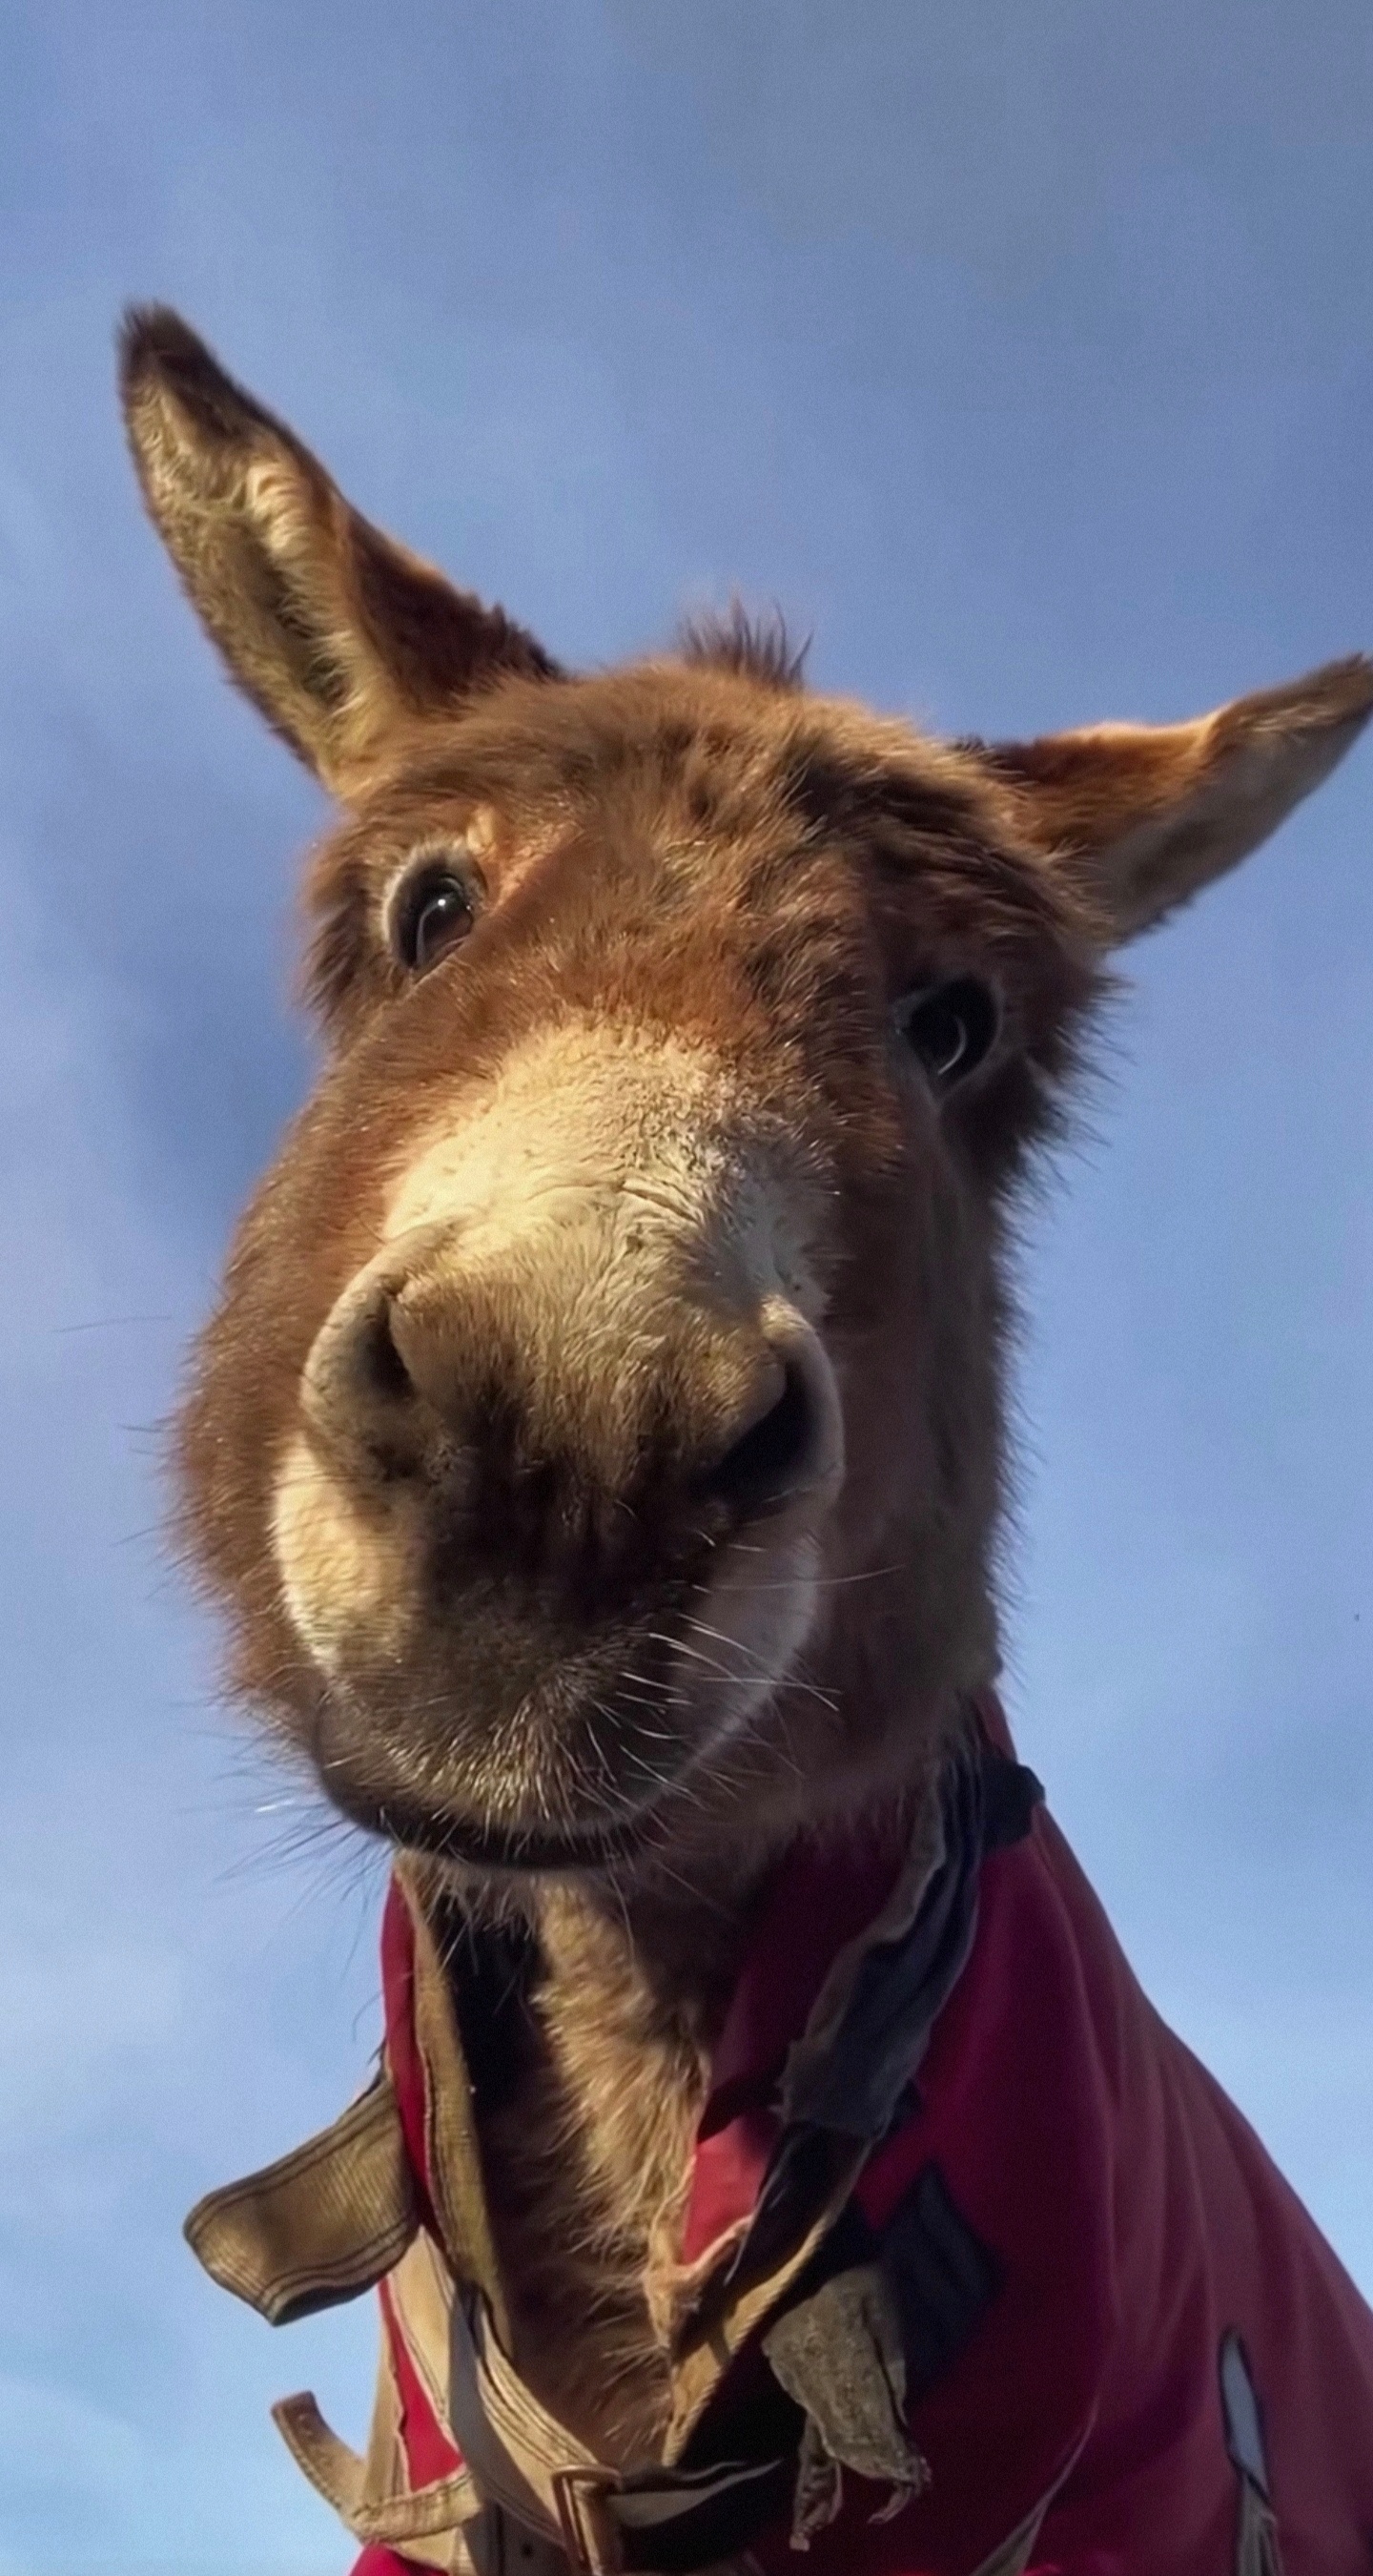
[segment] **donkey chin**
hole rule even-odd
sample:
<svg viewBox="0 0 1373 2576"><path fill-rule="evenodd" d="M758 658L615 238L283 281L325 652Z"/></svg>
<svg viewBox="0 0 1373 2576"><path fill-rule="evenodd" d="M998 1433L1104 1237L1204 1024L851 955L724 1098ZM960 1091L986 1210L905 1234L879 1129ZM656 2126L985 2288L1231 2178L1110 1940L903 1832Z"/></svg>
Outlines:
<svg viewBox="0 0 1373 2576"><path fill-rule="evenodd" d="M759 1736L817 1629L830 1529L844 1477L844 1424L835 1373L818 1332L787 1299L770 1296L732 1334L752 1347L723 1441L682 1436L680 1392L672 1436L654 1460L642 1420L621 1478L593 1478L588 1433L573 1456L522 1457L503 1475L492 1471L489 1437L470 1447L454 1437L451 1385L444 1412L424 1395L413 1317L390 1323L385 1438L357 1398L357 1345L375 1333L376 1279L364 1275L323 1329L304 1376L302 1416L277 1475L272 1536L286 1609L316 1677L307 1748L330 1801L360 1826L466 1873L622 1873L666 1853L754 1754L754 1793L768 1764ZM614 1380L613 1353L596 1377Z"/></svg>

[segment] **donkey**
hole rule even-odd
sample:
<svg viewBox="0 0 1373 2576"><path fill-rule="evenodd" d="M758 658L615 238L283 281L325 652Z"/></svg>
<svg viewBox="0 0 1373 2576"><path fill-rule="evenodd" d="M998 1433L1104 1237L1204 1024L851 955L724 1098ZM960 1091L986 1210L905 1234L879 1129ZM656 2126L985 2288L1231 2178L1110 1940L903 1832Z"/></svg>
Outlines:
<svg viewBox="0 0 1373 2576"><path fill-rule="evenodd" d="M340 1811L395 1854L382 1937L387 2036L375 2078L330 2133L199 2205L187 2229L210 2272L277 2321L379 2286L383 2359L367 2455L354 2455L301 2395L276 2410L295 2455L363 2544L363 2571L784 2569L798 2546L834 2576L1354 2571L1373 2564L1373 2318L1233 2107L1149 2009L1005 1730L994 1588L1016 1196L1068 1104L1117 950L1245 856L1335 766L1373 710L1373 663L1353 657L1185 724L1100 726L1018 746L943 741L808 690L782 639L735 618L633 667L585 677L379 532L171 311L127 317L122 399L147 506L228 670L342 808L308 869L308 989L328 1050L323 1076L241 1224L180 1414L175 1452L186 1550L228 1621L232 1686Z"/></svg>

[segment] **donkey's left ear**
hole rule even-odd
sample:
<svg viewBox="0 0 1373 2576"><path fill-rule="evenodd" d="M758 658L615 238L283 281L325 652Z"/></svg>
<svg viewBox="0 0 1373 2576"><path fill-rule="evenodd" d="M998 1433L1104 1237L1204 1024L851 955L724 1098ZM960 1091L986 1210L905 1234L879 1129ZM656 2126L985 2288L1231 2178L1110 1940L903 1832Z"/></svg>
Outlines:
<svg viewBox="0 0 1373 2576"><path fill-rule="evenodd" d="M131 445L147 504L196 609L238 683L327 788L346 798L357 790L407 721L444 710L505 672L548 677L555 667L531 635L415 557L352 508L324 468L295 435L231 378L179 316L163 306L130 310L121 337L121 390Z"/></svg>
<svg viewBox="0 0 1373 2576"><path fill-rule="evenodd" d="M1074 871L1114 946L1150 927L1253 850L1338 763L1373 712L1373 661L1357 656L1324 666L1294 683L1243 698L1192 722L1169 726L1103 725L1017 745L989 746L986 761L1016 793L1022 827L1034 842Z"/></svg>

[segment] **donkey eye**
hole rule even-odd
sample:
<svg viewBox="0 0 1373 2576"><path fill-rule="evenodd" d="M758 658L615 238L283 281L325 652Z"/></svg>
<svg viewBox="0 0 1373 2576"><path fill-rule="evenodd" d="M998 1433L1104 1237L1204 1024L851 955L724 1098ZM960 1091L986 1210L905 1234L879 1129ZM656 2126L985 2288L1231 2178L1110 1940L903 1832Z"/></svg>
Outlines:
<svg viewBox="0 0 1373 2576"><path fill-rule="evenodd" d="M394 904L391 937L400 963L412 972L423 973L471 931L476 915L472 886L449 865L432 864L419 870Z"/></svg>
<svg viewBox="0 0 1373 2576"><path fill-rule="evenodd" d="M999 1006L988 988L973 978L958 978L933 988L924 988L906 996L897 1007L896 1024L933 1084L944 1089L968 1075L987 1057L999 1031Z"/></svg>

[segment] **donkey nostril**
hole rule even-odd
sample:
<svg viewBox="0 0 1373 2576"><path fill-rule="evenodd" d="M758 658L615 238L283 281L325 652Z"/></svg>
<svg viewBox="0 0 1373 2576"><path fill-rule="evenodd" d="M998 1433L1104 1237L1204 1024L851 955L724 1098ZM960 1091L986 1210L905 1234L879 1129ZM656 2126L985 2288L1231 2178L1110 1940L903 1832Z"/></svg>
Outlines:
<svg viewBox="0 0 1373 2576"><path fill-rule="evenodd" d="M360 1370L372 1392L391 1404L409 1399L415 1392L412 1380L393 1334L391 1301L384 1299L367 1319L360 1336L359 1357Z"/></svg>
<svg viewBox="0 0 1373 2576"><path fill-rule="evenodd" d="M753 1423L709 1473L705 1483L710 1494L740 1513L757 1514L780 1507L805 1479L816 1430L810 1392L803 1372L793 1361L786 1361L781 1395L766 1413Z"/></svg>

